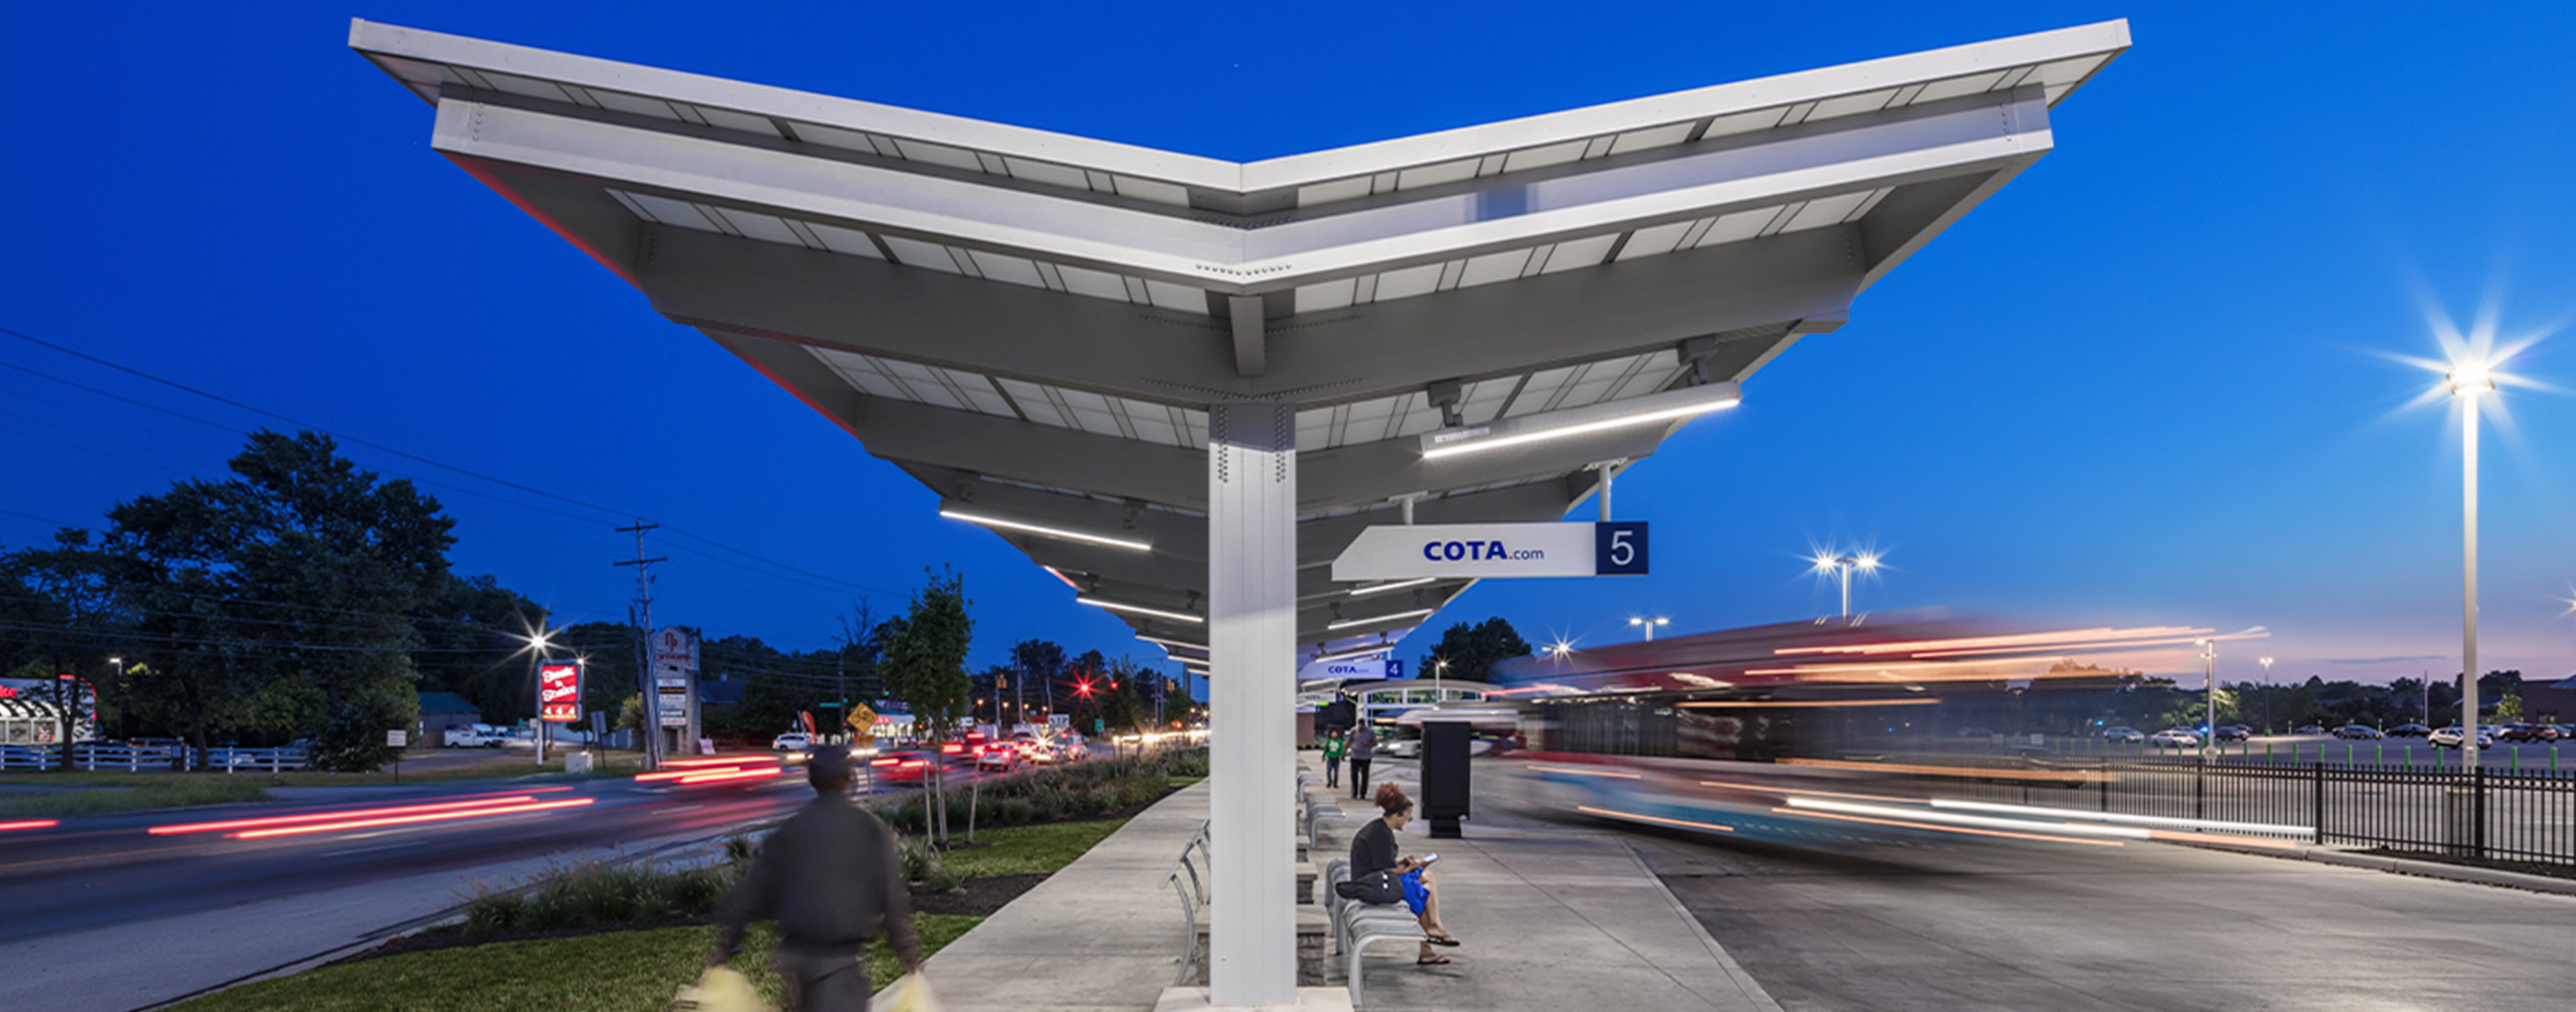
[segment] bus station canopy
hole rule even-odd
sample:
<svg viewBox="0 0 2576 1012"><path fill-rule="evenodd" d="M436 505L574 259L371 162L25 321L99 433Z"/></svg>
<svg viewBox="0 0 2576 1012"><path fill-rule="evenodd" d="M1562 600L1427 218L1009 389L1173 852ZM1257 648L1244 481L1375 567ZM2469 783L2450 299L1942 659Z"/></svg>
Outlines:
<svg viewBox="0 0 2576 1012"><path fill-rule="evenodd" d="M1743 383L1802 336L1841 327L1856 296L2053 147L2050 112L2129 45L2126 22L2107 22L1245 164L364 21L350 45L436 111L433 148L642 292L657 313L700 330L941 496L944 512L988 527L1185 663L1205 667L1210 405L1247 400L1291 405L1297 459L1295 641L1303 657L1365 649L1407 632L1468 584L1440 579L1377 591L1330 580L1329 563L1366 525L1395 522L1404 501L1423 522L1558 521L1593 494L1616 465L1649 456L1681 420L1588 427L1483 453L1426 458L1422 434L1647 410L1718 384Z"/></svg>

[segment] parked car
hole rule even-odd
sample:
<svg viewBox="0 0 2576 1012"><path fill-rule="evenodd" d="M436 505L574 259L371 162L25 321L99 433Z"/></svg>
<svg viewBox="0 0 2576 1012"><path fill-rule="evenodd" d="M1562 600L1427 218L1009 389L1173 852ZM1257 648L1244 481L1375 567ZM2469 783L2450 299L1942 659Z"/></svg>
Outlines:
<svg viewBox="0 0 2576 1012"><path fill-rule="evenodd" d="M2428 736L2429 743L2436 749L2461 747L2466 733L2458 724L2432 731ZM2491 728L2482 725L2479 730L2476 743L2478 748L2488 748L2493 746L2495 742Z"/></svg>
<svg viewBox="0 0 2576 1012"><path fill-rule="evenodd" d="M2550 726L2557 734L2559 740L2565 740L2576 739L2576 727L2554 724Z"/></svg>
<svg viewBox="0 0 2576 1012"><path fill-rule="evenodd" d="M1982 726L1971 726L1960 729L1956 735L1963 738L1974 737L1989 737L1994 733L1989 729Z"/></svg>
<svg viewBox="0 0 2576 1012"><path fill-rule="evenodd" d="M2170 728L2155 733L2146 739L2148 744L2154 747L2191 748L2199 746L2200 738L2193 730L2179 728Z"/></svg>
<svg viewBox="0 0 2576 1012"><path fill-rule="evenodd" d="M2336 739L2377 740L2386 737L2379 729L2360 724L2347 724L2334 729L2332 733Z"/></svg>
<svg viewBox="0 0 2576 1012"><path fill-rule="evenodd" d="M2391 728L2386 732L2389 737L2396 738L2420 738L2428 736L2432 729L2422 724L2410 723Z"/></svg>
<svg viewBox="0 0 2576 1012"><path fill-rule="evenodd" d="M869 775L876 783L921 783L928 775L934 753L917 748L883 752L868 762Z"/></svg>
<svg viewBox="0 0 2576 1012"><path fill-rule="evenodd" d="M978 770L994 770L1007 772L1015 768L1021 759L1021 750L1016 743L1004 741L990 743L983 746L977 751L976 766Z"/></svg>
<svg viewBox="0 0 2576 1012"><path fill-rule="evenodd" d="M2519 723L2503 725L2497 732L2497 737L2501 740L2511 742L2545 742L2558 740L2559 736L2554 725Z"/></svg>
<svg viewBox="0 0 2576 1012"><path fill-rule="evenodd" d="M499 748L505 739L482 728L473 726L457 726L444 729L441 745L447 748Z"/></svg>
<svg viewBox="0 0 2576 1012"><path fill-rule="evenodd" d="M2249 740L2252 735L2251 726L2240 724L2220 726L2213 735L2213 741L2242 741Z"/></svg>
<svg viewBox="0 0 2576 1012"><path fill-rule="evenodd" d="M2324 734L2326 729L2320 725L2309 724L2296 727L2292 733L2305 735Z"/></svg>
<svg viewBox="0 0 2576 1012"><path fill-rule="evenodd" d="M2102 733L2102 737L2108 740L2127 742L2143 742L2149 737L2146 733L2134 728L2126 726L2116 726L2105 729Z"/></svg>

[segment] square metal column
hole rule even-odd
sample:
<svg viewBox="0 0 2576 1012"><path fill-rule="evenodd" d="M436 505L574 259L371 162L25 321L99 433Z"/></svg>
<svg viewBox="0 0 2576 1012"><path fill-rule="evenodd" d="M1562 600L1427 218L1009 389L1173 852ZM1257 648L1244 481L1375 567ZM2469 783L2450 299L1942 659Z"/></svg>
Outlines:
<svg viewBox="0 0 2576 1012"><path fill-rule="evenodd" d="M1210 407L1209 516L1209 596L1212 885L1210 945L1210 1002L1217 1006L1293 1005L1297 999L1293 836L1296 757L1293 743L1296 610L1296 478L1294 410L1282 402L1219 403Z"/></svg>

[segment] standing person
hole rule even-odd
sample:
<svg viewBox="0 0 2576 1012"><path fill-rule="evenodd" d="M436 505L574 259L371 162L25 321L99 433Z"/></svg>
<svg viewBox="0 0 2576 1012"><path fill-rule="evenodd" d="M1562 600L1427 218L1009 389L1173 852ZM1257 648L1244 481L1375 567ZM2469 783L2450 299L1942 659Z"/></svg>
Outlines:
<svg viewBox="0 0 2576 1012"><path fill-rule="evenodd" d="M736 954L749 921L774 918L780 934L773 960L787 991L787 1007L802 1012L867 1012L871 987L863 946L871 935L883 933L908 973L918 973L921 956L909 906L907 885L893 832L883 821L848 798L854 769L845 749L815 749L809 762L809 781L819 796L769 835L744 878L723 901L714 918L721 928L709 966L723 965Z"/></svg>
<svg viewBox="0 0 2576 1012"><path fill-rule="evenodd" d="M1342 731L1336 730L1327 733L1322 743L1322 752L1326 769L1326 784L1327 788L1338 787L1340 766L1347 746Z"/></svg>
<svg viewBox="0 0 2576 1012"><path fill-rule="evenodd" d="M1361 723L1352 734L1348 746L1347 755L1351 770L1352 797L1356 799L1365 798L1368 785L1369 771L1377 738L1372 728L1367 723Z"/></svg>

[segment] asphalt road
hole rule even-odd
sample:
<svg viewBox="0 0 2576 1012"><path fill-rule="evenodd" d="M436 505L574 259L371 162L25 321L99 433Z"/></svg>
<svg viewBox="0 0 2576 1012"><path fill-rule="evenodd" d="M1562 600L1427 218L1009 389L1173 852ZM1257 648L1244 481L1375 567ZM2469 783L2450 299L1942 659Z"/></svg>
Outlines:
<svg viewBox="0 0 2576 1012"><path fill-rule="evenodd" d="M1981 1009L2041 1012L2201 1009L2529 1009L2565 1007L2565 967L2576 964L2576 898L2166 845L2101 848L2011 844L1891 850L1865 858L1734 846L1693 837L1641 832L1633 836L1649 865L1721 944L1790 1012Z"/></svg>
<svg viewBox="0 0 2576 1012"><path fill-rule="evenodd" d="M215 806L142 813L66 818L54 828L0 833L0 942L143 921L333 890L428 872L466 870L559 853L692 833L714 834L735 825L784 815L811 798L811 789L792 773L754 786L640 784L627 779L466 781L366 790L363 797L318 802ZM248 840L217 833L155 837L152 826L429 803L534 790L536 800L590 799L587 805L550 811ZM968 783L969 770L954 768L951 783Z"/></svg>

